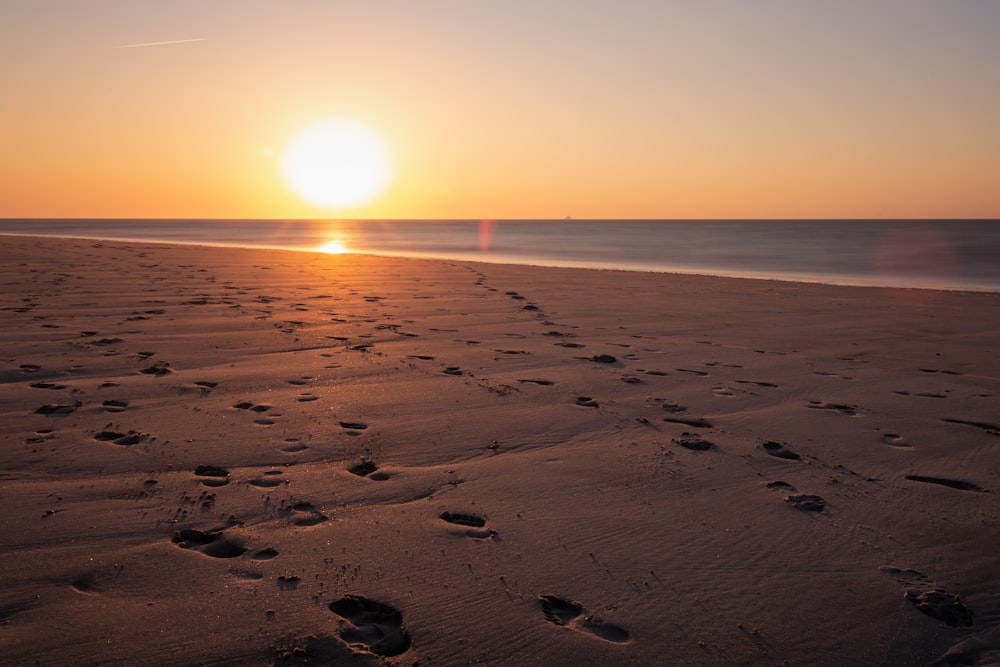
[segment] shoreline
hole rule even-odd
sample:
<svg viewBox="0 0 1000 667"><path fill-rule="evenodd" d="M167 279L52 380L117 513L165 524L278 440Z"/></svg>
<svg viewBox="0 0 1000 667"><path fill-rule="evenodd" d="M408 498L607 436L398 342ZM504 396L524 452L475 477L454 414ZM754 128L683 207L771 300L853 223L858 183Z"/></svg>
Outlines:
<svg viewBox="0 0 1000 667"><path fill-rule="evenodd" d="M653 274L769 281L784 283L901 290L916 290L938 292L1000 294L1000 287L979 286L966 282L960 282L951 287L882 282L874 278L851 277L831 275L808 275L790 274L771 276L759 272L718 270L714 272L708 270L675 268L671 270L654 268L619 267L608 264L577 262L526 263L522 261L484 258L480 256L421 254L423 253L351 251L343 253L329 253L316 248L285 246L253 245L217 242L164 240L143 238L88 236L63 236L0 232L0 237L16 237L160 244L173 246L259 250L328 254L347 254L373 257L422 259L436 261L458 261L529 268L557 268L647 274Z"/></svg>
<svg viewBox="0 0 1000 667"><path fill-rule="evenodd" d="M988 663L1000 657L1000 497L1000 349L1000 294L866 288L774 281L346 254L298 253L213 246L16 236L0 262L0 394L4 427L0 521L10 556L0 568L0 631L9 661L43 664L582 664L798 665Z"/></svg>

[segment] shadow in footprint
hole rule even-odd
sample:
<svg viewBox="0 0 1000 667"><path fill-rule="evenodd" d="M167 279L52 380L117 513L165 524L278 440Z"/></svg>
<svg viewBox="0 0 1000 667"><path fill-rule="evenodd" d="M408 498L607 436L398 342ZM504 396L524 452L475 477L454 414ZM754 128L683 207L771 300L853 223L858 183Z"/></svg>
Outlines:
<svg viewBox="0 0 1000 667"><path fill-rule="evenodd" d="M229 484L229 471L223 468L207 465L200 465L194 470L194 474L201 479L197 480L205 486L212 487L220 487Z"/></svg>
<svg viewBox="0 0 1000 667"><path fill-rule="evenodd" d="M339 426L344 430L345 434L352 436L357 436L361 435L361 432L367 429L368 425L362 422L339 421Z"/></svg>
<svg viewBox="0 0 1000 667"><path fill-rule="evenodd" d="M329 604L329 609L348 622L340 629L339 636L349 646L385 657L397 656L407 651L410 646L410 638L404 627L401 612L387 604L356 595L349 595Z"/></svg>
<svg viewBox="0 0 1000 667"><path fill-rule="evenodd" d="M834 411L844 415L853 416L857 414L858 406L845 404L840 404L817 401L809 401L808 408Z"/></svg>
<svg viewBox="0 0 1000 667"><path fill-rule="evenodd" d="M685 432L678 438L673 438L672 441L677 444L688 449L696 451L707 451L715 445L711 442L702 438L696 434Z"/></svg>
<svg viewBox="0 0 1000 667"><path fill-rule="evenodd" d="M906 475L905 479L919 482L936 484L959 490L981 492L986 492L987 490L971 482L961 480L957 480L919 475Z"/></svg>
<svg viewBox="0 0 1000 667"><path fill-rule="evenodd" d="M207 532L191 529L185 529L175 532L172 541L181 548L198 551L207 556L218 558L234 558L243 554L246 550L244 543L238 539L224 537L222 531L211 531Z"/></svg>
<svg viewBox="0 0 1000 667"><path fill-rule="evenodd" d="M898 448L911 448L905 439L901 435L893 433L884 433L881 438L881 443Z"/></svg>
<svg viewBox="0 0 1000 667"><path fill-rule="evenodd" d="M260 477L249 480L247 483L252 486L263 489L270 488L274 488L287 483L287 481L279 477L271 476Z"/></svg>
<svg viewBox="0 0 1000 667"><path fill-rule="evenodd" d="M384 481L390 478L390 474L383 472L379 472L378 466L369 460L363 460L347 468L348 472L361 477L365 477L377 481Z"/></svg>
<svg viewBox="0 0 1000 667"><path fill-rule="evenodd" d="M712 428L713 426L710 420L698 418L672 417L666 417L663 421L671 423L675 423L696 428Z"/></svg>
<svg viewBox="0 0 1000 667"><path fill-rule="evenodd" d="M462 513L454 513L445 511L439 515L439 518L448 523L469 528L462 533L466 536L479 539L484 539L497 536L496 531L486 528L486 520L478 515Z"/></svg>
<svg viewBox="0 0 1000 667"><path fill-rule="evenodd" d="M553 595L540 595L539 599L545 619L556 625L580 632L586 632L606 641L617 643L625 643L631 640L630 632L619 626L605 622L591 615L585 615L585 610L581 603L567 601Z"/></svg>
<svg viewBox="0 0 1000 667"><path fill-rule="evenodd" d="M74 400L65 403L47 404L42 406L35 410L35 414L50 415L62 415L69 414L73 412L82 405L82 401Z"/></svg>
<svg viewBox="0 0 1000 667"><path fill-rule="evenodd" d="M318 525L328 520L327 516L319 511L310 502L300 502L292 505L293 513L297 515L293 520L293 524L297 526L304 526L306 527Z"/></svg>
<svg viewBox="0 0 1000 667"><path fill-rule="evenodd" d="M789 503L797 510L812 512L823 512L825 508L825 503L824 499L816 495L800 494L794 495L786 495L785 502Z"/></svg>
<svg viewBox="0 0 1000 667"><path fill-rule="evenodd" d="M801 460L802 458L799 454L787 448L783 444L769 440L761 445L766 452L772 456L787 460Z"/></svg>
<svg viewBox="0 0 1000 667"><path fill-rule="evenodd" d="M93 436L95 440L102 442L109 442L116 445L126 447L135 445L143 442L147 440L150 436L133 431L124 434L111 431L102 431Z"/></svg>

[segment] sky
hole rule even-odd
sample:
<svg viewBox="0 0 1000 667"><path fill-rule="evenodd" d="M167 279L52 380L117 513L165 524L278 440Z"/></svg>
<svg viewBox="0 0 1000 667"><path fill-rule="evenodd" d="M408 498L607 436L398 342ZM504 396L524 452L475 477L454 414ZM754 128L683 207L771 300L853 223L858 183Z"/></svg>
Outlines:
<svg viewBox="0 0 1000 667"><path fill-rule="evenodd" d="M239 218L907 218L1000 218L1000 2L993 0L513 0L492 3L465 0L0 0L0 217ZM391 156L391 178L374 198L337 210L311 203L283 178L282 158L296 134L317 123L342 120L361 124L380 137Z"/></svg>

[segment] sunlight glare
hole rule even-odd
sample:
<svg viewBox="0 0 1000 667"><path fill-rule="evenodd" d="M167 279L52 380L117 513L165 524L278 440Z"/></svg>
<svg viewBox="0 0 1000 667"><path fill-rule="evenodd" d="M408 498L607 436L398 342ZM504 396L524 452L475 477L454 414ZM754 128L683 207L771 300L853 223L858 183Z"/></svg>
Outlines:
<svg viewBox="0 0 1000 667"><path fill-rule="evenodd" d="M348 248L339 240L332 240L317 248L318 253L319 252L330 254L344 254L350 252Z"/></svg>
<svg viewBox="0 0 1000 667"><path fill-rule="evenodd" d="M360 123L343 120L330 120L306 127L289 142L282 155L281 167L284 180L295 193L308 203L328 209L346 209L368 203L382 193L392 178L393 170L390 152L384 141L374 132Z"/></svg>

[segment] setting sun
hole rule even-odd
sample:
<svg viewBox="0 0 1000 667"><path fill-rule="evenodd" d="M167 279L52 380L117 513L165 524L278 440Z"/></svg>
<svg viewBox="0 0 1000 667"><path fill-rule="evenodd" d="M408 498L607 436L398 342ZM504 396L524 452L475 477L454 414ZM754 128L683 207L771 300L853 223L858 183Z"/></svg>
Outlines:
<svg viewBox="0 0 1000 667"><path fill-rule="evenodd" d="M290 141L284 151L281 165L283 178L292 190L308 203L327 209L347 209L368 203L383 192L393 176L392 161L388 147L378 135L362 124L350 121L337 120L318 123L303 130Z"/></svg>

